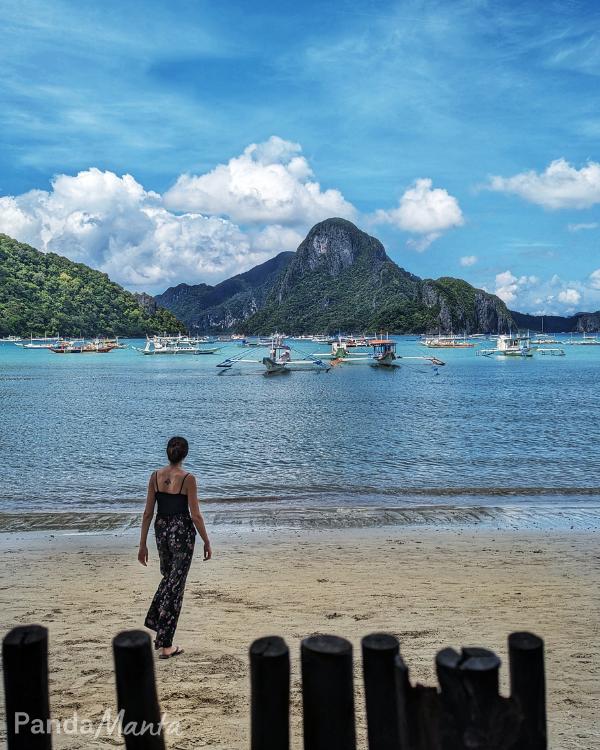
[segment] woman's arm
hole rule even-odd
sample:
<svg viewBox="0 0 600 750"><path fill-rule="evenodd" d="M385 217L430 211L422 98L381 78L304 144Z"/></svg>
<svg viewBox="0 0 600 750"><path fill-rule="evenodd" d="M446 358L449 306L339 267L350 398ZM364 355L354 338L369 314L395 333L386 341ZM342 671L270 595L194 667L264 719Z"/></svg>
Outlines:
<svg viewBox="0 0 600 750"><path fill-rule="evenodd" d="M148 483L146 505L143 513L139 548L138 553L138 561L146 567L148 559L147 538L150 525L154 514L154 510L156 501L154 481L153 480L154 474L152 474Z"/></svg>
<svg viewBox="0 0 600 750"><path fill-rule="evenodd" d="M200 511L197 493L197 484L194 475L189 475L185 482L187 488L188 504L192 520L196 528L204 543L204 561L210 560L212 555L210 541L205 526L203 517Z"/></svg>

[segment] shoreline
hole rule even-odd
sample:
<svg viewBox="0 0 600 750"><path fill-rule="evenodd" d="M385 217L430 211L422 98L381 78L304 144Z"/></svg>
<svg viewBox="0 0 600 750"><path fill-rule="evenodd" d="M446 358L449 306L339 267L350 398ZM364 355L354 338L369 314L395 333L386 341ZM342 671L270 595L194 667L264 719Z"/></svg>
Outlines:
<svg viewBox="0 0 600 750"><path fill-rule="evenodd" d="M358 530L372 528L387 528L459 530L480 529L499 532L510 530L526 533L534 531L563 532L575 531L588 532L600 532L600 504L586 502L579 504L456 505L444 504L394 506L390 505L334 505L292 507L286 503L271 502L263 503L258 502L248 507L215 507L208 503L202 506L204 518L209 526L231 528L320 530L339 529ZM139 526L142 510L103 510L99 511L72 509L63 511L0 512L0 534L57 532L98 533L124 533Z"/></svg>
<svg viewBox="0 0 600 750"><path fill-rule="evenodd" d="M506 638L511 631L529 630L545 638L550 746L566 750L600 748L597 714L600 703L600 558L597 533L591 532L492 531L480 528L456 529L394 527L359 529L289 529L216 526L210 530L215 556L209 563L202 563L199 544L188 580L176 641L186 649L181 659L155 665L161 710L182 723L182 736L170 744L186 750L207 745L222 750L241 750L248 746L249 714L248 647L253 639L270 633L284 636L290 648L292 664L292 730L295 746L300 745L299 640L317 631L346 636L353 643L359 748L366 747L361 679L360 637L379 630L397 635L413 681L435 685L434 656L445 646L480 645L494 650L502 658L501 691L507 693ZM137 533L132 529L124 533L45 533L0 534L4 563L0 575L2 633L15 625L37 622L50 629L50 686L53 717L66 719L74 713L97 720L115 702L111 639L122 629L139 628L160 576L152 532L149 537L150 563L147 570L136 561ZM89 737L55 737L54 747L75 750L89 746Z"/></svg>

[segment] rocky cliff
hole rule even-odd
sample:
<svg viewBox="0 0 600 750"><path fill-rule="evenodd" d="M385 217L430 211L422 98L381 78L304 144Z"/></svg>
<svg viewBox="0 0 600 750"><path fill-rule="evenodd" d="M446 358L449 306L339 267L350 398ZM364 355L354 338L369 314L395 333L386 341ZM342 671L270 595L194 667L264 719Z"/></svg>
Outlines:
<svg viewBox="0 0 600 750"><path fill-rule="evenodd" d="M508 330L514 323L508 310L501 300L458 279L423 280L400 267L389 258L381 242L344 219L332 218L315 225L295 253L283 253L262 265L213 287L180 285L157 297L157 301L191 326L204 331L234 330L267 334L276 329L290 333L354 331L426 332L441 331L467 332Z"/></svg>
<svg viewBox="0 0 600 750"><path fill-rule="evenodd" d="M294 255L290 252L284 252L244 273L226 280L215 286L205 284L189 285L184 283L168 289L156 298L158 304L170 310L187 324L189 328L204 332L218 332L236 330L243 326L246 320L261 308L275 281Z"/></svg>
<svg viewBox="0 0 600 750"><path fill-rule="evenodd" d="M275 329L295 332L352 330L357 331L388 330L398 332L456 331L463 332L508 330L513 321L503 301L458 279L423 280L400 267L388 257L380 241L360 230L351 222L341 219L329 219L313 227L275 284L263 307L246 322L244 328L250 332L264 332Z"/></svg>
<svg viewBox="0 0 600 750"><path fill-rule="evenodd" d="M564 332L587 333L600 331L600 311L591 313L581 312L569 317L559 316L536 316L513 311L512 314L516 324L522 329L529 329L532 331L542 331L558 333Z"/></svg>

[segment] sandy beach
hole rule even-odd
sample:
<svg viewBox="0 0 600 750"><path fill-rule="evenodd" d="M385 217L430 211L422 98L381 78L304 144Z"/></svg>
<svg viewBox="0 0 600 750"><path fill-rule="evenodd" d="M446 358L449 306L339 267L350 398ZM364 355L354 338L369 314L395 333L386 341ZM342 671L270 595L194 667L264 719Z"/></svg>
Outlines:
<svg viewBox="0 0 600 750"><path fill-rule="evenodd" d="M502 688L507 691L506 636L513 630L529 629L545 638L551 748L600 748L600 549L598 532L547 533L391 527L358 530L312 531L235 529L220 527L213 532L214 560L205 564L198 553L191 569L176 641L187 650L181 658L155 664L160 702L170 720L181 721L181 735L167 738L169 748L213 747L222 750L236 750L249 747L248 669L247 650L253 638L274 633L286 638L292 654L294 747L300 746L299 640L314 632L336 633L350 639L355 646L356 697L360 748L366 745L360 674L360 637L376 630L397 634L413 680L434 685L433 659L437 650L445 646L480 645L494 649L503 659ZM137 536L132 532L87 535L53 532L3 534L0 540L4 563L0 572L2 633L17 624L42 623L50 628L51 707L54 719L77 715L97 721L116 702L110 640L119 630L140 627L159 578L157 555L151 545L148 570L136 563ZM120 743L115 737L61 736L54 737L56 748L112 747Z"/></svg>

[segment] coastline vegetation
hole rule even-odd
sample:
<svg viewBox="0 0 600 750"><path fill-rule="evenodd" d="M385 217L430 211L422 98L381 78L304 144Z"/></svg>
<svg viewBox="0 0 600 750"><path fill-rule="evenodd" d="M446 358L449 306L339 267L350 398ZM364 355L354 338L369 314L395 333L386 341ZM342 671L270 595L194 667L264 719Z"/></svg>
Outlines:
<svg viewBox="0 0 600 750"><path fill-rule="evenodd" d="M0 234L0 335L40 335L45 332L70 336L93 336L99 334L113 336L139 336L164 331L175 332L185 330L185 326L170 312L158 306L153 309L143 306L135 295L109 279L106 274L53 253L43 253L24 243L20 243L4 234Z"/></svg>

